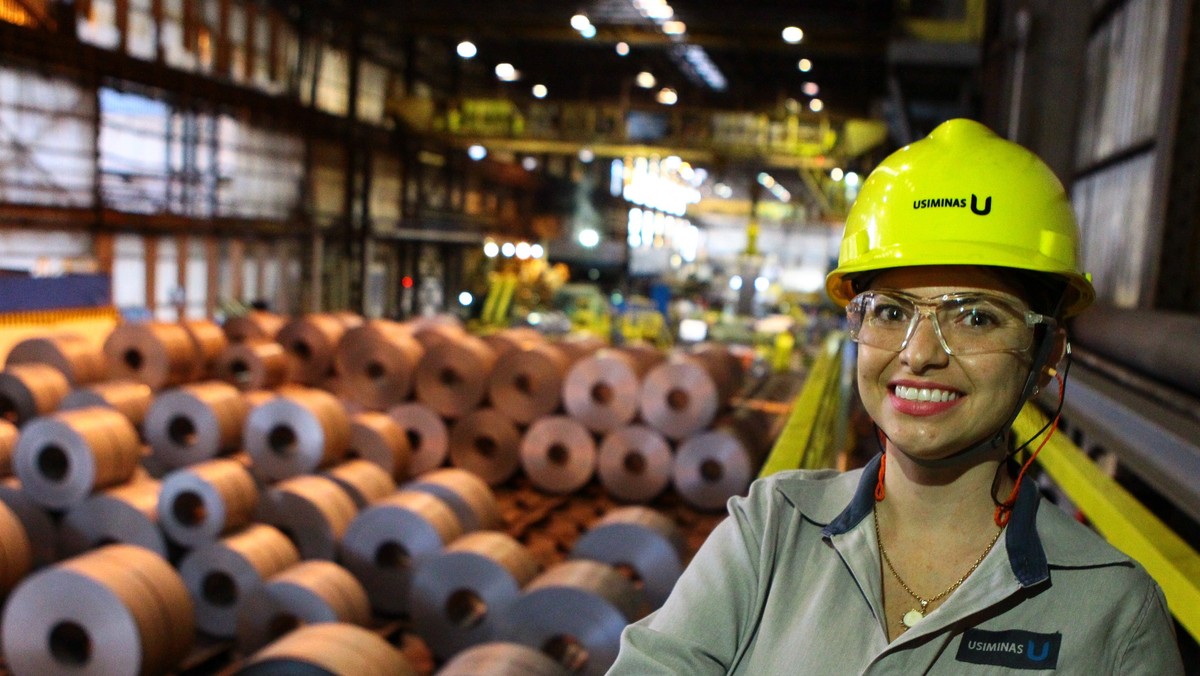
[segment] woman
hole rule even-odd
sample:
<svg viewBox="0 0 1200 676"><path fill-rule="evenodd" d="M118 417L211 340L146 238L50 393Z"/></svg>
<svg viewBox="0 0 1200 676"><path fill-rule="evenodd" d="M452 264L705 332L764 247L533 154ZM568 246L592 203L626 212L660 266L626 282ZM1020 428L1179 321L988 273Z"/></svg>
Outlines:
<svg viewBox="0 0 1200 676"><path fill-rule="evenodd" d="M730 516L710 536L660 610L626 629L613 674L717 674L1006 673L1010 670L1060 670L1068 673L1171 674L1183 672L1163 594L1140 566L1042 499L1011 458L1031 440L1010 438L1011 424L1025 401L1049 384L1067 345L1061 320L1083 310L1095 297L1089 279L1076 267L1077 228L1063 189L1048 167L1025 149L999 138L974 121L954 120L887 158L868 178L848 218L838 266L827 279L829 296L846 308L850 333L859 345L857 389L878 429L884 453L856 472L785 472L754 483L748 497L730 500Z"/></svg>

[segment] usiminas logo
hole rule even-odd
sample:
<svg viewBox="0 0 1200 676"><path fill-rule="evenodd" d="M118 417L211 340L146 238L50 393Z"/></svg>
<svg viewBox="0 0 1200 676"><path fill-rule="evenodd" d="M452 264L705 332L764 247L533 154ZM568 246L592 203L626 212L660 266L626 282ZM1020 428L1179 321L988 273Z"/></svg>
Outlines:
<svg viewBox="0 0 1200 676"><path fill-rule="evenodd" d="M914 200L913 205L914 210L933 208L965 208L969 205L967 198L930 198ZM971 211L976 214L982 216L990 213L992 197L990 195L985 197L982 208L979 204L978 195L972 194L969 201Z"/></svg>
<svg viewBox="0 0 1200 676"><path fill-rule="evenodd" d="M983 665L1001 666L1016 669L1042 670L1056 668L1063 634L1057 632L1048 634L1017 630L1009 630L996 632L970 628L964 633L956 655L957 661Z"/></svg>

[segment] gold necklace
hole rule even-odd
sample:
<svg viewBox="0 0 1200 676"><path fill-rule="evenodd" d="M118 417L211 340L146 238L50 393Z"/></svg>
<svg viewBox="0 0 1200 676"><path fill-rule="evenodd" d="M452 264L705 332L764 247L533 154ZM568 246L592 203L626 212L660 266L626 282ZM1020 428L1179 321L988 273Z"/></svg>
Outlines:
<svg viewBox="0 0 1200 676"><path fill-rule="evenodd" d="M880 534L878 512L875 510L874 519L875 530L881 555L888 568L902 588L920 604L920 608L913 608L904 613L899 622L904 629L911 628L924 619L926 608L932 603L948 595L960 586L976 569L991 550L997 541L1004 528L999 528L996 533L983 552L974 562L966 572L951 585L940 593L930 598L926 599L920 596L909 587L898 574L885 549Z"/></svg>

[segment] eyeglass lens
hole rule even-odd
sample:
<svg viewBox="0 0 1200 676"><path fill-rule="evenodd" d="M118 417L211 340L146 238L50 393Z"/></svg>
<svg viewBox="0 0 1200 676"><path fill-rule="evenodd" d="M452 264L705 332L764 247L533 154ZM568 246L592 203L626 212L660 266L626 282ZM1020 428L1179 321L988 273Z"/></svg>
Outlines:
<svg viewBox="0 0 1200 676"><path fill-rule="evenodd" d="M956 294L923 301L892 293L868 292L855 298L847 309L851 335L860 343L897 352L903 349L919 318L923 316L933 320L935 331L939 336L950 354L965 354L1025 350L1032 344L1033 332L1026 318L1028 314L1005 299L985 294Z"/></svg>

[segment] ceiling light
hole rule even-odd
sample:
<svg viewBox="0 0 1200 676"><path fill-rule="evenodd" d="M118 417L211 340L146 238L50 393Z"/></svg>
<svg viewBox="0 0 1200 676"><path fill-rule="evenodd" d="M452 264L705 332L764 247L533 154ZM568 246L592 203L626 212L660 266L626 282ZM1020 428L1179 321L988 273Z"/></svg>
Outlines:
<svg viewBox="0 0 1200 676"><path fill-rule="evenodd" d="M812 112L821 112L824 107L823 101L818 98L814 98L809 102L809 107Z"/></svg>
<svg viewBox="0 0 1200 676"><path fill-rule="evenodd" d="M811 71L813 65L811 59L804 58L799 60L798 67L801 72L807 72Z"/></svg>
<svg viewBox="0 0 1200 676"><path fill-rule="evenodd" d="M487 156L487 151L484 146L475 144L477 145L472 145L468 148L467 153L472 160L479 161L483 159Z"/></svg>
<svg viewBox="0 0 1200 676"><path fill-rule="evenodd" d="M570 18L570 24L576 31L582 31L587 27L592 25L588 17L582 14L576 14Z"/></svg>
<svg viewBox="0 0 1200 676"><path fill-rule="evenodd" d="M523 260L528 259L531 255L531 245L527 242L523 241L516 244L515 249L515 254L517 258Z"/></svg>
<svg viewBox="0 0 1200 676"><path fill-rule="evenodd" d="M656 85L657 82L655 77L648 71L641 71L636 77L636 82L637 86L647 89L652 88Z"/></svg>
<svg viewBox="0 0 1200 676"><path fill-rule="evenodd" d="M470 306L474 299L471 293L467 291L464 291L459 294L458 299L460 305L465 306Z"/></svg>
<svg viewBox="0 0 1200 676"><path fill-rule="evenodd" d="M515 244L512 242L505 242L501 247L501 252L503 256L508 258L512 257L515 253Z"/></svg>
<svg viewBox="0 0 1200 676"><path fill-rule="evenodd" d="M674 15L673 9L668 4L663 3L649 8L646 15L649 18L660 21L665 21L671 19Z"/></svg>
<svg viewBox="0 0 1200 676"><path fill-rule="evenodd" d="M662 88L656 96L656 100L660 103L666 105L674 105L678 100L677 92L673 89L669 88Z"/></svg>
<svg viewBox="0 0 1200 676"><path fill-rule="evenodd" d="M546 97L548 93L548 90L546 86L542 84L535 84L532 88L532 95L536 98L541 99Z"/></svg>
<svg viewBox="0 0 1200 676"><path fill-rule="evenodd" d="M590 39L596 36L597 30L594 25L589 25L580 31L580 35L586 39Z"/></svg>
<svg viewBox="0 0 1200 676"><path fill-rule="evenodd" d="M468 59L473 58L477 53L477 48L471 41L463 41L458 44L456 49L457 53L461 58Z"/></svg>
<svg viewBox="0 0 1200 676"><path fill-rule="evenodd" d="M782 30L782 36L785 42L792 44L800 43L803 38L804 33L799 27L793 26L789 26Z"/></svg>
<svg viewBox="0 0 1200 676"><path fill-rule="evenodd" d="M538 161L535 157L531 156L526 156L522 161L522 167L527 171L534 171L538 166Z"/></svg>
<svg viewBox="0 0 1200 676"><path fill-rule="evenodd" d="M833 181L841 181L844 176L843 169L836 167L830 171L830 176Z"/></svg>
<svg viewBox="0 0 1200 676"><path fill-rule="evenodd" d="M803 93L808 96L816 96L819 92L819 86L814 82L805 82L802 87Z"/></svg>
<svg viewBox="0 0 1200 676"><path fill-rule="evenodd" d="M860 181L860 176L856 172L850 171L852 172L845 172L844 179L847 185L853 187L858 185Z"/></svg>
<svg viewBox="0 0 1200 676"><path fill-rule="evenodd" d="M686 25L681 21L673 20L671 21L667 21L662 24L662 32L668 35L683 35L686 31Z"/></svg>
<svg viewBox="0 0 1200 676"><path fill-rule="evenodd" d="M489 241L485 243L483 250L484 254L489 258L495 258L500 252L500 247L495 241Z"/></svg>
<svg viewBox="0 0 1200 676"><path fill-rule="evenodd" d="M498 79L509 82L517 80L520 76L512 64L508 63L500 63L495 68L495 73Z"/></svg>
<svg viewBox="0 0 1200 676"><path fill-rule="evenodd" d="M628 55L630 52L630 48L628 43L622 41L617 43L615 47L616 52L618 55L623 57Z"/></svg>
<svg viewBox="0 0 1200 676"><path fill-rule="evenodd" d="M544 247L540 244L532 244L530 248L530 253L531 257L537 259L543 257L544 253Z"/></svg>
<svg viewBox="0 0 1200 676"><path fill-rule="evenodd" d="M584 163L591 163L595 158L595 153L589 148L584 148L579 151L578 156L579 160Z"/></svg>
<svg viewBox="0 0 1200 676"><path fill-rule="evenodd" d="M600 235L595 229L589 228L585 228L578 233L578 240L581 245L587 248L592 248L598 245L600 239Z"/></svg>

